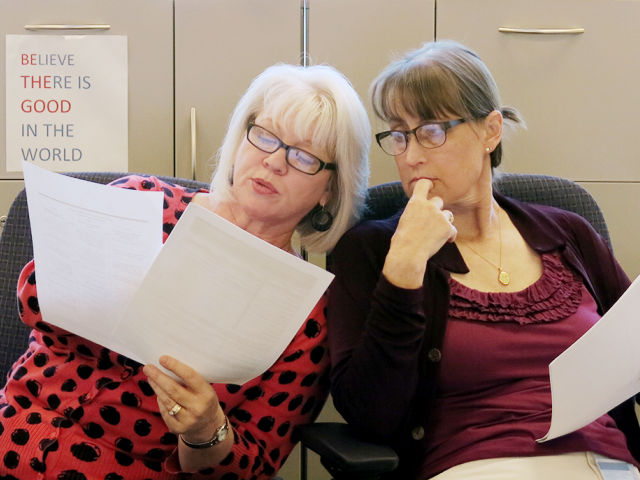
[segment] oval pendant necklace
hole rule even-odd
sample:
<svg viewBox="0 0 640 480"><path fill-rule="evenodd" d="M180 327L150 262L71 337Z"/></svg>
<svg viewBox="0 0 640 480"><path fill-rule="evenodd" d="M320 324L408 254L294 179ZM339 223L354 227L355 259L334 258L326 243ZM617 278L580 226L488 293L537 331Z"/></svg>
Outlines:
<svg viewBox="0 0 640 480"><path fill-rule="evenodd" d="M460 243L464 245L475 254L482 258L491 265L498 270L498 280L501 284L505 286L510 283L510 277L508 273L501 268L502 246L501 225L501 221L500 210L498 206L499 232L500 247L499 254L499 265L497 266L492 262L464 242L460 241Z"/></svg>

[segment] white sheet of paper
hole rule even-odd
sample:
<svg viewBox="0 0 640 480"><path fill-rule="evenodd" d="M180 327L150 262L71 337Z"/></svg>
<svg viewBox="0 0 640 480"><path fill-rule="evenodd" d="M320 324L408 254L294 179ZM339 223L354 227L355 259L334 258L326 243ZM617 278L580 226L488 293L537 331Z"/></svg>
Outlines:
<svg viewBox="0 0 640 480"><path fill-rule="evenodd" d="M111 335L115 322L120 318L162 246L163 192L144 192L114 188L65 176L25 163L23 168L30 218L36 267L39 305L44 320L134 359L136 355Z"/></svg>
<svg viewBox="0 0 640 480"><path fill-rule="evenodd" d="M161 355L168 354L191 366L210 382L241 384L261 374L275 362L297 332L332 280L333 275L261 240L198 205L189 205L161 251L114 333L119 338L126 338L136 342L136 352L144 362L157 364Z"/></svg>
<svg viewBox="0 0 640 480"><path fill-rule="evenodd" d="M537 442L548 441L579 429L595 420L640 391L640 277L638 277L613 307L584 335L551 363L549 367L552 393L552 418L549 432Z"/></svg>
<svg viewBox="0 0 640 480"><path fill-rule="evenodd" d="M157 363L161 355L168 354L189 365L211 382L243 383L266 371L285 349L333 279L333 275L253 236L202 207L190 205L162 247L163 192L143 192L108 187L64 176L25 164L24 172L32 229L40 306L44 320L142 363Z"/></svg>

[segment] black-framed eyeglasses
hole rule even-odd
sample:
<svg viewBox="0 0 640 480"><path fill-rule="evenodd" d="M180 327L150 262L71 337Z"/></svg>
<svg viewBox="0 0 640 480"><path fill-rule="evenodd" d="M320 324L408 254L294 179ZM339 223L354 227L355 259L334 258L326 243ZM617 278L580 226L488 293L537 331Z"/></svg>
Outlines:
<svg viewBox="0 0 640 480"><path fill-rule="evenodd" d="M324 169L335 171L337 170L337 164L325 162L308 152L299 148L290 146L281 141L277 136L264 128L253 123L249 123L247 130L247 140L254 146L263 152L271 154L276 152L279 148L284 148L286 152L285 157L287 164L293 168L305 174L314 175Z"/></svg>
<svg viewBox="0 0 640 480"><path fill-rule="evenodd" d="M433 122L420 125L412 130L408 131L392 130L381 132L375 135L377 142L384 152L394 156L402 154L408 149L409 134L414 134L419 144L426 148L432 149L442 146L446 141L446 134L448 130L465 122L465 118L441 122Z"/></svg>

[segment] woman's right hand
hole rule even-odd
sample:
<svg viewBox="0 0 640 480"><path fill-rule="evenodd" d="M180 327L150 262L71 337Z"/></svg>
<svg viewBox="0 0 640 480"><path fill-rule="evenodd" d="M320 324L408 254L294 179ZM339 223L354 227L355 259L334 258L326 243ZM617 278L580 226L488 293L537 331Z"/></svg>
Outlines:
<svg viewBox="0 0 640 480"><path fill-rule="evenodd" d="M432 181L425 179L420 179L416 185L404 211L399 220L398 226L392 238L389 252L386 258L382 272L388 281L401 288L414 289L422 286L427 262L446 242L454 242L457 235L457 230L449 220L452 212L443 209L443 200L437 196L427 199L429 192L433 187Z"/></svg>

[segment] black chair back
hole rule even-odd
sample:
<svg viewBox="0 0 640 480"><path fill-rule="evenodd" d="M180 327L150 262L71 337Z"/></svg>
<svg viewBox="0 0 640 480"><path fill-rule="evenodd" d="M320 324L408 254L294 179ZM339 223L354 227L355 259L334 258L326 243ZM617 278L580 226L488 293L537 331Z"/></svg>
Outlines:
<svg viewBox="0 0 640 480"><path fill-rule="evenodd" d="M494 189L505 196L524 202L552 206L579 214L592 224L595 230L611 245L610 236L601 210L591 195L581 186L570 180L551 176L527 174L506 173L497 175L494 181ZM389 217L405 206L408 200L399 181L371 187L369 191L366 209L362 220L384 219Z"/></svg>

